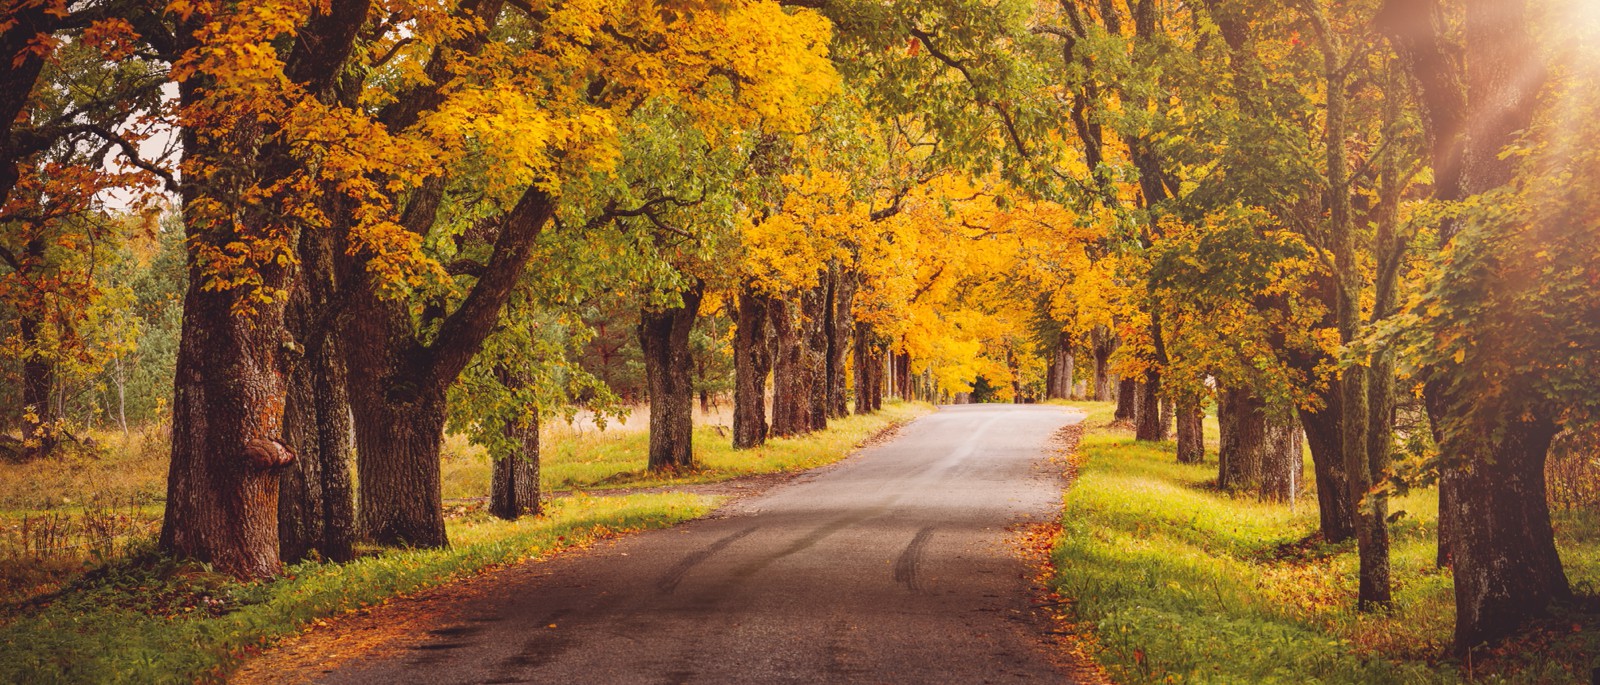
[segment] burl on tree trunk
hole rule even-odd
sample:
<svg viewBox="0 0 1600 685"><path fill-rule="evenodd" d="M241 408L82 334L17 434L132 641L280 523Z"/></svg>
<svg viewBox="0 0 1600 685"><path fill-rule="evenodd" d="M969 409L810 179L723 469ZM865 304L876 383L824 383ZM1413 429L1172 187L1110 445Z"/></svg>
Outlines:
<svg viewBox="0 0 1600 685"><path fill-rule="evenodd" d="M644 361L650 405L648 468L653 471L693 468L693 391L689 337L696 319L705 287L703 282L697 281L692 287L681 293L681 306L643 309L638 332Z"/></svg>
<svg viewBox="0 0 1600 685"><path fill-rule="evenodd" d="M293 455L282 442L286 384L285 340L282 303L256 303L253 316L236 315L233 304L249 294L239 290L206 290L207 276L192 262L180 337L174 393L172 447L165 514L158 546L169 554L212 564L217 570L240 577L262 578L279 572L277 503L279 474L293 462ZM272 284L281 283L286 275L268 268Z"/></svg>

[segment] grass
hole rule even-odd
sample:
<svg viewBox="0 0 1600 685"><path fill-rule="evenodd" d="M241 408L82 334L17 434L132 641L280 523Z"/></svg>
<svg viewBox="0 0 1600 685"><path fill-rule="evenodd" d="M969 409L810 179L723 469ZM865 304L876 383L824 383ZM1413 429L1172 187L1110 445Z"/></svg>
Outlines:
<svg viewBox="0 0 1600 685"><path fill-rule="evenodd" d="M196 565L183 565L161 560L111 566L77 584L40 609L27 612L0 628L0 682L31 683L180 683L221 679L248 651L294 633L307 624L504 565L593 542L623 532L662 527L703 515L715 506L715 498L679 493L656 493L611 497L576 497L555 501L548 515L511 523L487 518L451 522L452 547L440 550L392 550L343 565L308 563L289 568L280 580L242 584Z"/></svg>
<svg viewBox="0 0 1600 685"><path fill-rule="evenodd" d="M797 438L772 440L763 448L735 452L716 424L696 428L697 469L662 478L645 472L647 434L635 428L600 431L554 426L544 436L544 487L578 492L550 501L546 515L511 523L488 518L479 507L455 506L447 528L453 546L443 550L382 550L347 564L306 563L289 568L282 577L268 582L238 583L203 566L163 560L149 551L160 515L167 459L158 433L136 434L125 441L104 440L95 452L71 455L59 464L0 465L0 581L7 583L0 623L0 682L189 682L224 678L244 655L324 619L521 560L542 556L623 532L663 527L706 514L719 499L682 492L598 494L609 488L660 486L713 482L745 475L803 470L840 460L873 435L932 409L928 405L894 403L878 414L834 420L828 430ZM482 497L488 489L489 461L459 438L450 437L445 448L444 486L446 498Z"/></svg>
<svg viewBox="0 0 1600 685"><path fill-rule="evenodd" d="M1434 569L1437 510L1433 492L1416 492L1393 501L1392 508L1406 513L1392 526L1396 608L1391 613L1363 614L1354 611L1356 558L1353 546L1305 543L1318 524L1314 497L1307 496L1291 507L1211 491L1216 465L1177 465L1172 443L1139 443L1127 432L1091 418L1091 429L1080 446L1080 476L1066 498L1062 534L1054 550L1055 590L1074 599L1074 615L1092 628L1099 645L1097 658L1119 682L1305 683L1586 682L1600 652L1600 634L1584 618L1538 634L1469 665L1444 659L1453 623L1453 587L1449 572ZM1570 578L1582 589L1600 577L1600 530L1593 514L1559 514L1558 537Z"/></svg>
<svg viewBox="0 0 1600 685"><path fill-rule="evenodd" d="M694 438L696 469L667 476L647 472L645 465L649 433L625 427L619 430L576 429L561 423L545 429L540 476L546 490L593 490L707 483L748 475L805 470L831 463L848 454L860 443L885 429L930 411L930 404L890 402L878 414L854 415L831 421L826 431L795 438L773 438L760 448L733 451L727 427L716 424L696 426ZM444 497L452 499L484 496L489 480L490 461L482 452L457 437L446 443Z"/></svg>

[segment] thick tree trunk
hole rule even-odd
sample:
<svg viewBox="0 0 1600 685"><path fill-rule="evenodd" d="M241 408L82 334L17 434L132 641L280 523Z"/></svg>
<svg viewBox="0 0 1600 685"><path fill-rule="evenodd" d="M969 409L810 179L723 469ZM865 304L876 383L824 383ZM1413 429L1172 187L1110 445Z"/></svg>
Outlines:
<svg viewBox="0 0 1600 685"><path fill-rule="evenodd" d="M1283 418L1268 418L1265 422L1264 441L1262 455L1262 479L1260 493L1262 499L1271 501L1284 502L1295 500L1303 486L1304 445L1299 424L1293 416Z"/></svg>
<svg viewBox="0 0 1600 685"><path fill-rule="evenodd" d="M1524 628L1529 620L1546 615L1552 604L1570 600L1572 594L1554 542L1546 494L1545 460L1557 427L1548 416L1526 420L1508 420L1500 440L1494 442L1492 459L1477 435L1458 440L1447 439L1440 449L1446 454L1467 456L1468 464L1453 475L1459 496L1449 503L1448 515L1455 527L1451 549L1458 611L1455 641L1460 650L1502 639Z"/></svg>
<svg viewBox="0 0 1600 685"><path fill-rule="evenodd" d="M1119 340L1105 326L1097 326L1092 333L1094 364L1094 393L1093 400L1101 402L1107 402L1112 401L1114 393L1112 378L1110 372L1110 358L1117 348Z"/></svg>
<svg viewBox="0 0 1600 685"><path fill-rule="evenodd" d="M355 504L350 472L352 419L348 396L346 361L339 328L332 320L338 309L333 288L331 246L326 235L304 235L299 249L302 271L288 303L287 326L303 347L303 353L290 376L285 416L285 442L298 458L280 482L279 505L280 557L285 561L299 561L315 553L326 559L341 562L352 559L356 535Z"/></svg>
<svg viewBox="0 0 1600 685"><path fill-rule="evenodd" d="M774 304L771 298L748 286L739 294L737 320L733 342L735 373L733 432L733 448L746 449L765 444L768 432L766 409L766 387L772 364L771 308Z"/></svg>
<svg viewBox="0 0 1600 685"><path fill-rule="evenodd" d="M283 411L286 400L283 315L282 302L255 304L253 316L235 314L235 303L249 294L241 290L208 290L204 267L193 262L192 250L174 383L172 446L165 513L159 546L165 553L212 564L219 571L246 578L270 577L280 570L277 511L279 474L293 462L293 453L283 445ZM269 287L284 284L287 275L269 267L267 271ZM211 238L191 228L191 240Z"/></svg>
<svg viewBox="0 0 1600 685"><path fill-rule="evenodd" d="M873 333L870 324L856 322L855 326L852 358L853 364L855 404L854 408L855 414L870 414L877 410L874 394L875 377L877 370L882 366L878 357Z"/></svg>
<svg viewBox="0 0 1600 685"><path fill-rule="evenodd" d="M351 393L356 439L360 527L364 538L373 543L390 546L436 548L448 545L442 507L441 480L441 449L446 416L446 397L443 388L422 387L411 393L386 391L394 385L387 383L351 383ZM366 365L351 364L352 379L359 376Z"/></svg>
<svg viewBox="0 0 1600 685"><path fill-rule="evenodd" d="M1060 399L1074 399L1073 393L1075 372L1075 355L1069 351L1061 352L1060 367L1060 375L1058 383L1057 394Z"/></svg>
<svg viewBox="0 0 1600 685"><path fill-rule="evenodd" d="M1184 401L1177 404L1177 459L1179 463L1197 464L1205 462L1205 450L1203 430L1204 411L1199 402Z"/></svg>
<svg viewBox="0 0 1600 685"><path fill-rule="evenodd" d="M644 361L650 404L648 467L653 471L688 469L694 466L692 446L693 428L693 391L689 338L699 310L704 288L703 282L698 282L690 289L682 293L682 306L642 310L638 332Z"/></svg>
<svg viewBox="0 0 1600 685"><path fill-rule="evenodd" d="M849 385L846 373L846 364L855 332L855 321L853 311L853 303L859 283L859 276L851 270L836 266L832 270L826 307L826 383L828 402L827 418L840 418L849 415L848 398Z"/></svg>
<svg viewBox="0 0 1600 685"><path fill-rule="evenodd" d="M36 459L49 455L57 446L59 439L59 412L52 396L55 386L56 364L38 348L41 344L38 317L25 312L20 318L19 332L25 355L22 367L22 404L26 415L22 422L22 434L26 447L21 453L24 459Z"/></svg>
<svg viewBox="0 0 1600 685"><path fill-rule="evenodd" d="M540 474L540 449L539 422L536 418L530 421L508 421L504 427L507 439L511 446L510 451L495 459L492 470L489 514L505 520L516 520L524 515L536 516L542 513Z"/></svg>
<svg viewBox="0 0 1600 685"><path fill-rule="evenodd" d="M1119 380L1116 400L1117 404L1114 419L1118 421L1127 421L1132 422L1136 421L1138 414L1138 407L1141 393L1138 381L1131 378L1124 378Z"/></svg>
<svg viewBox="0 0 1600 685"><path fill-rule="evenodd" d="M1168 426L1162 419L1161 403L1162 384L1160 372L1152 369L1146 371L1144 381L1141 385L1141 394L1136 426L1136 439L1146 441L1159 441L1166 440L1168 436Z"/></svg>
<svg viewBox="0 0 1600 685"><path fill-rule="evenodd" d="M830 408L829 365L829 337L826 325L831 307L829 297L830 284L824 283L813 289L802 294L800 299L802 314L800 325L805 372L808 376L805 433L826 428Z"/></svg>
<svg viewBox="0 0 1600 685"><path fill-rule="evenodd" d="M803 434L809 430L810 375L806 365L807 358L800 320L803 315L795 304L785 301L774 301L770 309L775 345L773 364L773 390L771 435L782 437Z"/></svg>
<svg viewBox="0 0 1600 685"><path fill-rule="evenodd" d="M1327 542L1341 542L1356 536L1355 509L1349 495L1349 486L1343 458L1340 418L1342 406L1336 386L1320 393L1323 407L1317 411L1300 411L1299 416L1312 457L1319 509L1319 531Z"/></svg>
<svg viewBox="0 0 1600 685"><path fill-rule="evenodd" d="M443 439L447 391L481 348L526 269L537 238L555 210L555 200L536 186L526 189L512 210L499 220L492 251L473 287L455 310L441 318L426 344L408 303L387 297L358 254L336 248L340 276L352 285L348 296L352 314L346 318L345 343L356 438L361 530L370 541L380 544L420 547L442 547L447 544L440 491L440 449ZM403 223L432 224L431 210L414 208L426 203L428 192L419 192L403 215Z"/></svg>
<svg viewBox="0 0 1600 685"><path fill-rule="evenodd" d="M1218 414L1220 433L1218 488L1227 491L1255 490L1262 486L1267 430L1264 404L1248 389L1225 387L1218 394Z"/></svg>

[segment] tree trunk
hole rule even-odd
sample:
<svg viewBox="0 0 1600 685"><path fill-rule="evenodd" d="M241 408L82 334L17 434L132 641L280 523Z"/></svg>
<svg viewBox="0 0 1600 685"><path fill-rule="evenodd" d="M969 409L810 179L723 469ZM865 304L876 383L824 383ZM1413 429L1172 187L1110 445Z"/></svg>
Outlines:
<svg viewBox="0 0 1600 685"><path fill-rule="evenodd" d="M1061 399L1073 400L1073 393L1075 370L1075 355L1069 350L1060 353L1060 374L1057 391L1057 396Z"/></svg>
<svg viewBox="0 0 1600 685"><path fill-rule="evenodd" d="M807 433L809 422L809 375L806 368L806 353L799 319L803 316L795 304L785 301L774 301L770 309L775 345L773 364L773 391L771 435L782 437Z"/></svg>
<svg viewBox="0 0 1600 685"><path fill-rule="evenodd" d="M1205 462L1205 450L1203 430L1204 412L1199 402L1184 401L1177 404L1177 459L1179 463L1198 464Z"/></svg>
<svg viewBox="0 0 1600 685"><path fill-rule="evenodd" d="M408 303L385 296L376 276L366 268L365 256L339 244L334 251L342 280L353 285L346 297L351 314L345 317L345 345L356 438L359 485L359 517L363 534L376 544L439 548L447 545L440 489L440 450L443 440L447 391L479 351L525 272L538 236L555 211L555 199L535 186L528 187L512 209L500 218L488 261L483 264L477 280L454 311L423 323L434 332L425 337ZM430 199L428 184L411 201L401 219L406 224L432 225L431 210L414 208ZM434 202L442 188L431 189Z"/></svg>
<svg viewBox="0 0 1600 685"><path fill-rule="evenodd" d="M829 365L829 333L827 329L827 321L831 307L829 296L831 286L826 282L801 295L802 316L800 321L804 366L808 378L807 387L810 393L807 399L805 433L826 428L830 408Z"/></svg>
<svg viewBox="0 0 1600 685"><path fill-rule="evenodd" d="M687 469L694 467L692 446L693 426L693 390L689 339L703 295L704 283L699 281L690 289L681 293L682 305L677 307L642 310L638 332L644 360L650 403L648 467L652 471Z"/></svg>
<svg viewBox="0 0 1600 685"><path fill-rule="evenodd" d="M38 347L42 344L38 317L32 313L24 312L19 321L19 332L25 356L22 366L22 402L25 414L22 424L22 433L25 444L22 454L24 459L36 459L49 455L59 443L60 417L57 404L53 401L52 394L55 388L56 364Z"/></svg>
<svg viewBox="0 0 1600 685"><path fill-rule="evenodd" d="M441 486L441 449L446 416L446 396L443 388L421 387L410 393L403 387L387 392L397 384L360 382L350 384L356 439L360 527L364 538L379 545L428 548L444 547L448 544L443 516ZM351 364L351 378L359 377L365 365Z"/></svg>
<svg viewBox="0 0 1600 685"><path fill-rule="evenodd" d="M766 410L766 383L772 367L771 310L773 303L771 298L748 286L739 294L737 320L733 343L735 378L733 429L733 448L738 449L752 448L764 444L768 433Z"/></svg>
<svg viewBox="0 0 1600 685"><path fill-rule="evenodd" d="M1160 372L1153 369L1145 371L1145 378L1141 388L1140 406L1137 414L1136 431L1136 439L1144 441L1160 441L1168 439L1167 424L1162 421L1161 400L1162 386Z"/></svg>
<svg viewBox="0 0 1600 685"><path fill-rule="evenodd" d="M1112 401L1114 394L1110 371L1110 358L1118 346L1118 340L1105 326L1097 326L1092 333L1094 362L1095 366L1094 375L1094 401L1107 402Z"/></svg>
<svg viewBox="0 0 1600 685"><path fill-rule="evenodd" d="M293 462L293 453L284 446L282 421L286 395L282 302L255 303L253 316L236 315L235 304L250 295L242 289L208 290L205 268L195 262L192 250L174 383L172 446L165 511L159 546L165 553L212 564L217 570L244 578L264 578L280 572L277 510L279 474ZM288 276L277 268L265 268L269 288L284 284ZM212 240L209 231L190 226L190 241Z"/></svg>
<svg viewBox="0 0 1600 685"><path fill-rule="evenodd" d="M504 520L513 521L524 515L538 516L542 513L540 474L540 451L539 420L535 418L530 421L507 421L504 428L510 447L509 452L495 459L491 476L491 487L489 513Z"/></svg>
<svg viewBox="0 0 1600 685"><path fill-rule="evenodd" d="M1261 499L1279 502L1288 502L1297 498L1302 487L1304 466L1304 446L1300 426L1292 415L1285 418L1267 418L1265 422L1264 441L1262 451L1262 480L1260 493Z"/></svg>
<svg viewBox="0 0 1600 685"><path fill-rule="evenodd" d="M856 329L853 311L853 303L859 284L859 277L855 272L835 265L832 270L827 307L826 334L827 343L826 358L826 370L828 401L827 418L841 418L849 414L848 400L849 390L846 374L846 364Z"/></svg>
<svg viewBox="0 0 1600 685"><path fill-rule="evenodd" d="M331 246L326 234L303 234L299 248L302 271L290 296L285 324L304 349L290 376L285 411L285 442L298 457L279 483L279 557L290 562L308 558L313 552L328 560L343 562L352 559L356 532L354 497L350 469L352 428L347 383L346 359L338 326L331 320L336 311Z"/></svg>
<svg viewBox="0 0 1600 685"><path fill-rule="evenodd" d="M1116 400L1117 404L1114 419L1118 421L1125 421L1134 422L1137 418L1139 398L1141 394L1138 381L1131 378L1124 378L1119 380Z"/></svg>
<svg viewBox="0 0 1600 685"><path fill-rule="evenodd" d="M877 410L874 392L876 369L881 368L871 326L867 323L857 322L855 326L852 358L853 362L855 404L855 414L870 414Z"/></svg>
<svg viewBox="0 0 1600 685"><path fill-rule="evenodd" d="M1248 389L1225 387L1218 393L1218 413L1220 433L1218 488L1227 491L1257 490L1262 485L1266 439L1266 420L1264 404Z"/></svg>
<svg viewBox="0 0 1600 685"><path fill-rule="evenodd" d="M884 394L884 364L886 360L885 349L880 345L874 344L869 348L871 352L870 385L869 391L871 400L871 411L876 412L882 409L882 402Z"/></svg>
<svg viewBox="0 0 1600 685"><path fill-rule="evenodd" d="M898 356L896 365L899 386L897 394L904 400L911 401L915 399L913 391L914 387L911 369L911 358L909 353L903 353Z"/></svg>
<svg viewBox="0 0 1600 685"><path fill-rule="evenodd" d="M1530 619L1546 615L1553 603L1569 601L1572 595L1554 541L1546 495L1545 460L1557 427L1548 416L1527 420L1508 420L1501 437L1487 450L1477 435L1447 441L1441 447L1443 453L1468 457L1467 465L1453 475L1458 492L1448 513L1456 527L1451 548L1458 613L1454 642L1460 650L1499 640L1522 629ZM1492 448L1493 457L1483 453Z"/></svg>
<svg viewBox="0 0 1600 685"><path fill-rule="evenodd" d="M1349 495L1349 486L1343 459L1340 418L1342 406L1336 386L1319 393L1323 407L1317 411L1300 411L1299 416L1312 457L1319 509L1319 530L1326 541L1337 543L1356 536L1355 509Z"/></svg>

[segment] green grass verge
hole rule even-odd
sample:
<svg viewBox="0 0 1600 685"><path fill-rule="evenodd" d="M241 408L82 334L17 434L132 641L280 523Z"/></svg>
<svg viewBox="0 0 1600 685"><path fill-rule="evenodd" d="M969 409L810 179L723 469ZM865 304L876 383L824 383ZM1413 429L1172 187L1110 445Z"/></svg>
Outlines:
<svg viewBox="0 0 1600 685"><path fill-rule="evenodd" d="M1450 573L1433 568L1437 511L1433 492L1418 492L1394 501L1393 510L1406 512L1392 527L1396 608L1392 613L1362 614L1354 610L1357 559L1352 545L1301 545L1317 526L1316 500L1308 496L1292 507L1222 494L1210 489L1216 465L1177 465L1172 443L1136 443L1127 432L1095 422L1079 448L1083 459L1078 479L1066 498L1062 534L1054 550L1055 590L1075 600L1072 613L1092 630L1098 645L1097 658L1119 683L1301 683L1586 682L1600 652L1600 632L1586 619L1506 647L1472 667L1443 658L1453 626L1453 588ZM1600 542L1593 514L1558 514L1558 538L1570 577L1581 590L1600 577Z"/></svg>
<svg viewBox="0 0 1600 685"><path fill-rule="evenodd" d="M664 527L703 515L715 506L715 498L679 493L657 493L612 497L577 497L555 501L546 516L514 522L485 519L451 522L452 547L440 550L390 550L343 565L307 563L288 568L284 577L270 582L239 583L199 567L160 562L113 566L71 588L47 606L15 618L0 630L0 683L180 683L221 679L247 650L297 632L305 624L508 564L591 542L621 532Z"/></svg>
<svg viewBox="0 0 1600 685"><path fill-rule="evenodd" d="M881 431L931 411L931 404L888 401L880 412L869 415L853 415L830 421L827 430L799 437L770 439L765 446L747 450L733 450L727 430L717 426L696 426L693 449L698 468L667 477L647 472L648 434L644 431L616 431L558 432L545 442L541 457L541 481L547 490L626 488L716 482L740 476L806 470L831 463L849 454L856 446ZM484 496L489 481L490 461L479 451L460 445L446 453L444 468L444 496L448 499Z"/></svg>

